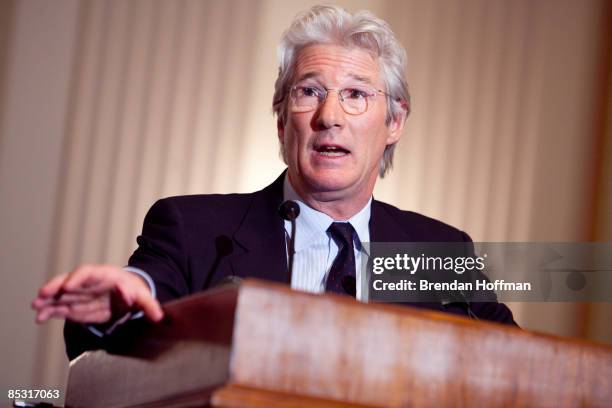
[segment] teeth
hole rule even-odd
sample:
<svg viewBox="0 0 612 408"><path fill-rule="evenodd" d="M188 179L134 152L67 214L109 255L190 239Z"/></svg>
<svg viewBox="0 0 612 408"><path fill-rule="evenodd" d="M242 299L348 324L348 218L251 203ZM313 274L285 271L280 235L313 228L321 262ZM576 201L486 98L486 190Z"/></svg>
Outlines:
<svg viewBox="0 0 612 408"><path fill-rule="evenodd" d="M326 156L337 157L345 155L346 153L338 151L322 151L324 152L320 152L320 154Z"/></svg>

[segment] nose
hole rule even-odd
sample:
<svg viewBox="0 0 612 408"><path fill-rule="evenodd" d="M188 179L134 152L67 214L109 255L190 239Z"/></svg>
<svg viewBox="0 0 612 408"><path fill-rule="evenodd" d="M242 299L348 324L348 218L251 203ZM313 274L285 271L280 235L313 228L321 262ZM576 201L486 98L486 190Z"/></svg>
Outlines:
<svg viewBox="0 0 612 408"><path fill-rule="evenodd" d="M315 126L319 129L329 129L335 127L343 128L345 124L345 114L340 101L338 91L334 90L328 90L326 98L320 105L317 110L315 118Z"/></svg>

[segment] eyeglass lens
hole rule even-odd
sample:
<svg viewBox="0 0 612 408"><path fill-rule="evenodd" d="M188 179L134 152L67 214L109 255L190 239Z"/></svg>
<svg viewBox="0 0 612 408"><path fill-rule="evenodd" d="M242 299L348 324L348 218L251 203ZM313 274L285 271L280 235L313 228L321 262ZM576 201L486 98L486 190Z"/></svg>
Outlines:
<svg viewBox="0 0 612 408"><path fill-rule="evenodd" d="M355 88L346 88L339 91L321 89L313 87L296 86L291 89L292 109L295 112L307 112L315 109L328 97L330 92L335 91L338 95L342 107L346 113L355 115L363 113L368 109L368 99L372 98L374 94L366 90Z"/></svg>

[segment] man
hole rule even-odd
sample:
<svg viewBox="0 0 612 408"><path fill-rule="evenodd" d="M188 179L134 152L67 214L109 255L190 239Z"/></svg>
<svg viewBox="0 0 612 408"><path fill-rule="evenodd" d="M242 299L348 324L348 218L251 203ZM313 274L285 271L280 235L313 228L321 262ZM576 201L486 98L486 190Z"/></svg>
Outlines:
<svg viewBox="0 0 612 408"><path fill-rule="evenodd" d="M284 34L279 49L279 75L275 85L273 106L278 118L278 133L282 154L288 168L271 186L252 194L210 195L175 197L158 201L146 216L138 248L130 259L128 268L103 265L87 265L53 279L43 286L33 303L39 323L56 316L67 320L65 332L68 355L73 358L84 350L101 346L113 327L131 317L126 311L139 310L154 322L164 317L160 303L213 287L229 277L253 277L291 284L292 288L317 292L332 291L343 292L343 278L356 275L355 265L365 255L362 242L469 242L467 234L442 223L414 213L405 212L371 198L377 178L388 171L409 110L409 97L404 76L405 52L386 23L366 11L352 15L339 8L316 6L298 17ZM514 325L511 312L502 304L489 302L476 304L466 311L460 307L446 309L439 303L422 303L414 306L465 314ZM296 222L295 255L292 276L288 272L286 243L293 226L278 215L277 210L284 200L295 200L302 211Z"/></svg>

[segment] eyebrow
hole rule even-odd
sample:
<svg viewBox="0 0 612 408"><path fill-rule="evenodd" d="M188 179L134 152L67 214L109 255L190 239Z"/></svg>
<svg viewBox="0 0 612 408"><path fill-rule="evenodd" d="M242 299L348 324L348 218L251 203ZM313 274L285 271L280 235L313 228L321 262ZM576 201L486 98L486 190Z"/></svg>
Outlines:
<svg viewBox="0 0 612 408"><path fill-rule="evenodd" d="M368 84L373 85L373 84L372 80L368 77L353 74L349 74L350 77L360 82L363 82Z"/></svg>
<svg viewBox="0 0 612 408"><path fill-rule="evenodd" d="M353 74L348 74L349 77L360 82L362 82L373 86L373 82L372 81L369 77ZM313 78L317 78L321 75L315 72L308 72L304 74L296 81L299 82Z"/></svg>
<svg viewBox="0 0 612 408"><path fill-rule="evenodd" d="M297 82L299 82L308 79L314 78L319 76L317 73L313 72L309 72L304 74L299 78L298 78Z"/></svg>

